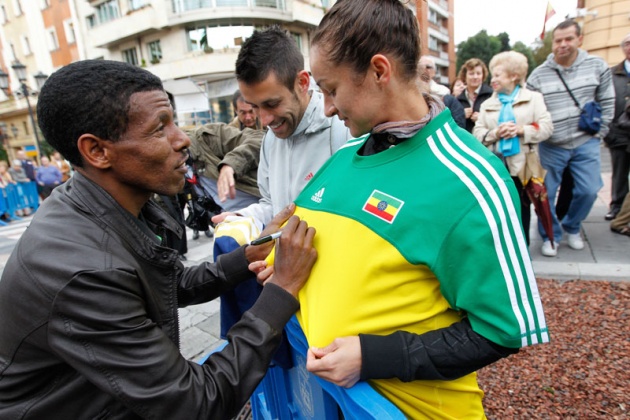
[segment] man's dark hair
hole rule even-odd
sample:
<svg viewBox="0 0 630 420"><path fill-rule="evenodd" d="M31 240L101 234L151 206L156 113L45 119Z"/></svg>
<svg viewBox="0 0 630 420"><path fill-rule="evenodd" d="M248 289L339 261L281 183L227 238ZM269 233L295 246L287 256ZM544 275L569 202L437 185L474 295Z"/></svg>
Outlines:
<svg viewBox="0 0 630 420"><path fill-rule="evenodd" d="M365 74L370 65L372 57L377 54L387 54L399 60L402 65L401 76L410 81L418 76L418 63L420 56L420 40L418 22L412 11L398 0L339 0L322 19L312 38L312 45L322 49L334 65L348 64L359 74Z"/></svg>
<svg viewBox="0 0 630 420"><path fill-rule="evenodd" d="M288 32L277 25L274 25L262 31L255 31L242 46L236 61L236 79L248 85L262 82L273 72L279 81L293 92L297 74L304 69L304 59L295 41Z"/></svg>
<svg viewBox="0 0 630 420"><path fill-rule="evenodd" d="M83 163L76 143L81 135L88 133L105 140L116 142L127 131L129 120L130 98L134 93L164 89L162 83L158 77L143 69L126 63L104 60L85 60L70 64L58 70L49 77L39 94L37 107L38 123L47 142L75 166L82 167Z"/></svg>
<svg viewBox="0 0 630 420"><path fill-rule="evenodd" d="M566 19L555 27L552 32L552 36L555 34L556 30L566 29L571 27L573 25L576 29L576 35L579 37L581 34L581 28L580 26L575 20L571 19Z"/></svg>
<svg viewBox="0 0 630 420"><path fill-rule="evenodd" d="M238 88L234 93L232 98L232 102L233 108L235 115L237 114L237 103L240 99L240 101L244 101L243 95L242 94Z"/></svg>

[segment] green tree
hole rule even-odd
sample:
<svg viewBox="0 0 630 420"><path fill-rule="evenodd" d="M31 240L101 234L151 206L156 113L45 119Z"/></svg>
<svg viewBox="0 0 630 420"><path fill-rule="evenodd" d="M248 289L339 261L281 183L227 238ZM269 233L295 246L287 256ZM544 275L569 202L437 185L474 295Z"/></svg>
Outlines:
<svg viewBox="0 0 630 420"><path fill-rule="evenodd" d="M528 66L528 72L527 76L529 76L535 67L537 66L534 58L532 50L519 40L513 46L512 50L522 53L527 58Z"/></svg>
<svg viewBox="0 0 630 420"><path fill-rule="evenodd" d="M478 58L487 64L494 55L501 51L501 42L497 36L489 36L486 30L481 30L479 33L460 43L457 47L457 72L466 61L471 58Z"/></svg>
<svg viewBox="0 0 630 420"><path fill-rule="evenodd" d="M45 139L41 139L41 136L40 138L41 154L42 156L46 156L50 158L55 151L55 150Z"/></svg>
<svg viewBox="0 0 630 420"><path fill-rule="evenodd" d="M547 57L552 51L552 36L551 31L546 31L544 39L542 44L533 51L533 56L536 66L541 65L545 61Z"/></svg>
<svg viewBox="0 0 630 420"><path fill-rule="evenodd" d="M8 162L9 159L7 151L4 145L5 144L0 144L0 161L4 161Z"/></svg>
<svg viewBox="0 0 630 420"><path fill-rule="evenodd" d="M509 35L505 32L503 32L496 36L498 37L497 38L501 44L500 50L499 52L509 51L511 50L510 46L510 42Z"/></svg>

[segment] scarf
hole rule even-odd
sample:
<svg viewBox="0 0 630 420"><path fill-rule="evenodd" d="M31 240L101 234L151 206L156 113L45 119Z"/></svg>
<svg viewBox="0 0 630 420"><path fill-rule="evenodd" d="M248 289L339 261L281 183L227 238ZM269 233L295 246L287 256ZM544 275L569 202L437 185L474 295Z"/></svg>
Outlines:
<svg viewBox="0 0 630 420"><path fill-rule="evenodd" d="M520 89L520 85L517 85L511 94L507 95L503 93L498 93L498 98L502 105L499 115L498 121L499 125L506 122L516 122L512 105ZM518 136L508 139L500 139L498 146L498 152L502 153L505 157L513 156L520 152L520 145Z"/></svg>
<svg viewBox="0 0 630 420"><path fill-rule="evenodd" d="M423 96L429 108L429 112L419 121L399 121L382 123L374 127L370 136L360 154L366 156L378 153L396 145L407 139L412 137L428 124L431 120L445 109L443 102L432 95L424 93Z"/></svg>

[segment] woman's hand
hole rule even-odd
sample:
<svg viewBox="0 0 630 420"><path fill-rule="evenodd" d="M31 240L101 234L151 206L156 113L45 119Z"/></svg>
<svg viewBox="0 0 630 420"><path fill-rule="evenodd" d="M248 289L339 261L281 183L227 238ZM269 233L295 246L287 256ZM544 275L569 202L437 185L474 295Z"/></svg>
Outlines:
<svg viewBox="0 0 630 420"><path fill-rule="evenodd" d="M360 378L362 359L360 340L358 336L349 336L335 339L332 343L323 348L310 347L307 353L306 369L310 372L337 385L348 388L354 385Z"/></svg>

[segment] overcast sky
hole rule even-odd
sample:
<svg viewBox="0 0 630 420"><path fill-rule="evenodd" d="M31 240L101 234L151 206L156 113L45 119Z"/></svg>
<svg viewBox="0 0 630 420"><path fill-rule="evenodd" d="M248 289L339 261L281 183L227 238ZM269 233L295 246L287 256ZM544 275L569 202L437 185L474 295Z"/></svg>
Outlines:
<svg viewBox="0 0 630 420"><path fill-rule="evenodd" d="M541 35L547 3L547 0L454 0L454 36L456 45L485 28L489 35L497 35L502 32L510 34L510 41L512 45L517 41L521 41L529 46ZM556 13L547 24L546 30L551 29L563 20L567 14L576 10L578 0L551 0L551 4Z"/></svg>

